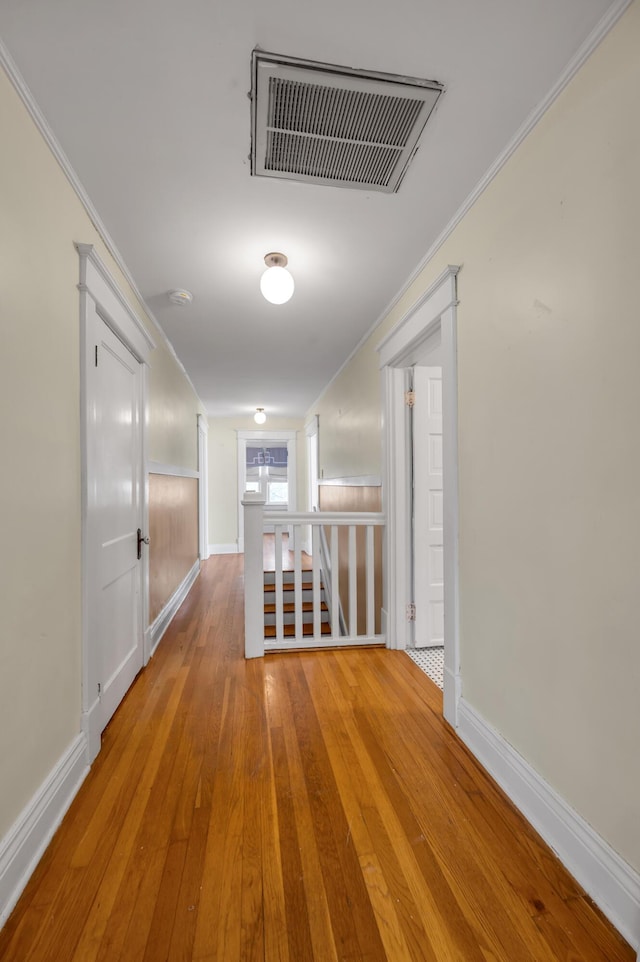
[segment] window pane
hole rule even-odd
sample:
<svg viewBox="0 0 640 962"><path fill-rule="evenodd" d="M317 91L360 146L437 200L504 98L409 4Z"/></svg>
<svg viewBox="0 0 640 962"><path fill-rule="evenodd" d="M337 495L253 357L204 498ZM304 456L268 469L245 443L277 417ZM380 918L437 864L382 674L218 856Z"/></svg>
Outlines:
<svg viewBox="0 0 640 962"><path fill-rule="evenodd" d="M252 492L260 492L260 481L251 481L247 480L245 484L245 491Z"/></svg>
<svg viewBox="0 0 640 962"><path fill-rule="evenodd" d="M286 504L288 500L288 483L280 481L270 481L268 484L268 493L267 504Z"/></svg>

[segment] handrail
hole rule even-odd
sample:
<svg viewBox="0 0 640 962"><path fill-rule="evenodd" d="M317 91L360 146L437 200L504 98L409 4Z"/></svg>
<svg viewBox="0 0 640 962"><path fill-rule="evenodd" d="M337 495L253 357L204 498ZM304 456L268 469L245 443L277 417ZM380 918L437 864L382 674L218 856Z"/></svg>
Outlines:
<svg viewBox="0 0 640 962"><path fill-rule="evenodd" d="M385 524L385 515L378 512L305 512L271 511L266 516L263 499L248 493L243 500L245 519L245 657L262 657L266 649L277 650L354 645L385 644L384 634L376 633L377 605L375 571L381 563L379 544L373 533ZM265 639L263 544L265 525L273 526L276 545L274 581L274 638ZM292 533L293 568L291 572L283 572L281 544L286 529ZM310 525L312 566L308 571L302 567L301 534ZM321 541L326 543L326 561L322 560ZM343 605L348 624L343 615Z"/></svg>
<svg viewBox="0 0 640 962"><path fill-rule="evenodd" d="M359 525L372 524L380 527L386 523L386 519L384 513L372 512L287 512L269 513L269 524L280 524L284 525L301 524L314 524L329 525L334 524L343 525L354 524Z"/></svg>

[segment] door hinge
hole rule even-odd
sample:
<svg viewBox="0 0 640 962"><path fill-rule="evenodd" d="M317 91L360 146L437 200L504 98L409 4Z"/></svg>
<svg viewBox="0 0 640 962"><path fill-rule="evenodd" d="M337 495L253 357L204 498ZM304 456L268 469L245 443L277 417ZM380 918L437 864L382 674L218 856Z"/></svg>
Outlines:
<svg viewBox="0 0 640 962"><path fill-rule="evenodd" d="M407 390L404 395L405 403L409 408L413 408L415 404L415 390Z"/></svg>
<svg viewBox="0 0 640 962"><path fill-rule="evenodd" d="M98 364L98 347L96 344L95 349L95 365L97 368Z"/></svg>
<svg viewBox="0 0 640 962"><path fill-rule="evenodd" d="M415 622L416 618L416 607L415 603L408 603L406 607L406 620L409 622Z"/></svg>

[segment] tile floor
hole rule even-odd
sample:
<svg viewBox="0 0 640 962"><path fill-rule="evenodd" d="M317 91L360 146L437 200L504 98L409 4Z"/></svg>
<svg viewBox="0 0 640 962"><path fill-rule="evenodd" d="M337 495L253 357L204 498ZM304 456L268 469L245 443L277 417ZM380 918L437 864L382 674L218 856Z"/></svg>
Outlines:
<svg viewBox="0 0 640 962"><path fill-rule="evenodd" d="M418 666L422 670L426 673L437 686L442 690L443 688L443 665L444 647L437 648L406 649L406 652Z"/></svg>

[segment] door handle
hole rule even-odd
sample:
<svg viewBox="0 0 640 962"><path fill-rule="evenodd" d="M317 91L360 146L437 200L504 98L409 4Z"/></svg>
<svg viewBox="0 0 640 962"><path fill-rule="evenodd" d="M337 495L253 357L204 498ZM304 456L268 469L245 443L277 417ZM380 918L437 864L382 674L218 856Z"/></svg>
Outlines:
<svg viewBox="0 0 640 962"><path fill-rule="evenodd" d="M139 561L141 559L142 551L142 544L150 545L150 540L148 536L144 537L142 535L142 529L138 527L137 532L137 557Z"/></svg>

